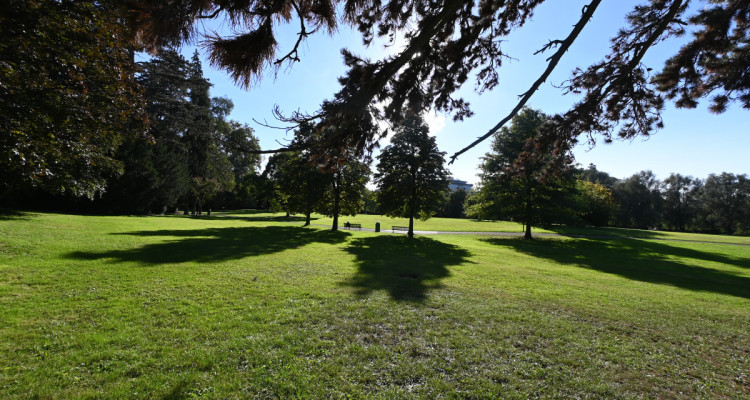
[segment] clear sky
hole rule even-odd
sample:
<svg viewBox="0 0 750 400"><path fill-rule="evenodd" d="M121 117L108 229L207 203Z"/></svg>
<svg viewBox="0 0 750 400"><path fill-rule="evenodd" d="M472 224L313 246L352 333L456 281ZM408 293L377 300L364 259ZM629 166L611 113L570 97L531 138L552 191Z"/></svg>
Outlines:
<svg viewBox="0 0 750 400"><path fill-rule="evenodd" d="M599 169L619 178L624 178L643 170L650 169L662 180L673 172L704 178L711 173L750 173L750 112L734 104L724 114L716 115L707 112L708 100L703 100L697 109L681 110L669 105L663 114L665 128L650 137L604 144L602 140L592 148L585 144L577 147L574 152L577 162L583 166L593 163ZM346 47L361 55L378 58L394 50L380 43L364 49L359 34L342 25L334 36L318 33L309 38L301 48L300 61L289 68L283 68L275 75L271 69L257 85L245 90L235 85L225 72L212 68L201 50L205 74L213 84L211 96L226 96L233 100L235 107L230 118L253 126L263 149L279 147L277 142L286 143L291 134L261 126L253 119L278 125L271 112L276 104L284 111L315 112L323 100L328 99L339 89L337 78L345 72L339 49ZM525 92L546 66L545 60L550 54L532 55L549 40L564 38L579 18L582 6L588 1L568 0L548 2L539 7L531 23L514 33L503 45L504 51L514 59L505 63L500 70L500 86L479 96L469 80L459 93L471 103L474 117L455 123L450 115L428 113L427 120L441 150L451 155L491 128L512 109L521 93ZM638 2L621 0L603 3L550 78L527 104L550 114L566 111L577 99L572 95L563 96L562 91L554 87L567 79L575 67L585 67L602 58L607 52L610 38L623 26L626 13ZM489 149L490 139L462 155L450 168L454 177L474 183L478 182L477 169L480 159ZM658 70L666 57L674 53L680 44L679 40L661 44L651 49L644 62ZM297 21L282 27L279 55L292 48L299 26ZM188 58L195 47L185 46L182 51ZM210 29L225 31L228 27L215 24Z"/></svg>

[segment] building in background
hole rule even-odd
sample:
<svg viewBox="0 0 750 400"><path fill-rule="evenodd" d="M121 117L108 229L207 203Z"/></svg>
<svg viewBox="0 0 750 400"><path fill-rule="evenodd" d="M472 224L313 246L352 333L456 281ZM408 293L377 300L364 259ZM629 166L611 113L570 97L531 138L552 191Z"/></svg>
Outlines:
<svg viewBox="0 0 750 400"><path fill-rule="evenodd" d="M462 180L454 179L451 178L449 182L449 188L451 191L455 191L459 189L463 189L469 193L472 189L473 185Z"/></svg>

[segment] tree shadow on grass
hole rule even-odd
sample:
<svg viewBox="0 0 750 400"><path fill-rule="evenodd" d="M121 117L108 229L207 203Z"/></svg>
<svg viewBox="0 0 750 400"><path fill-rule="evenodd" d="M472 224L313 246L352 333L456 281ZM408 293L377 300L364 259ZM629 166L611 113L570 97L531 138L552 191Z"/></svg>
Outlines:
<svg viewBox="0 0 750 400"><path fill-rule="evenodd" d="M19 211L7 209L0 208L0 221L21 220L26 220L30 219L29 214Z"/></svg>
<svg viewBox="0 0 750 400"><path fill-rule="evenodd" d="M304 216L284 216L286 215L276 216L269 215L263 216L251 216L229 215L214 215L210 216L206 215L184 215L183 218L206 220L231 220L235 221L258 222L303 222L306 220ZM311 217L311 222L320 218L315 217Z"/></svg>
<svg viewBox="0 0 750 400"><path fill-rule="evenodd" d="M363 296L377 290L386 290L394 300L402 301L421 302L426 299L428 290L441 287L441 279L451 275L447 267L464 263L471 254L462 248L425 237L410 238L392 235L359 238L352 240L346 250L355 256L358 269L357 273L343 284L357 289L357 294Z"/></svg>
<svg viewBox="0 0 750 400"><path fill-rule="evenodd" d="M622 238L634 238L651 239L670 238L664 232L641 229L609 227L586 227L582 228L578 227L562 226L555 226L545 228L561 235L573 237L599 237L607 239Z"/></svg>
<svg viewBox="0 0 750 400"><path fill-rule="evenodd" d="M124 250L113 250L98 252L89 252L79 251L66 254L67 258L82 260L95 260L104 259L119 262L137 262L143 264L160 264L190 262L208 263L239 259L254 256L274 253L297 248L313 243L323 243L336 244L345 241L349 233L291 227L270 226L272 227L247 227L213 228L190 230L168 230L140 231L114 234L148 237L155 236L164 236L166 240L158 243L148 244L142 247Z"/></svg>
<svg viewBox="0 0 750 400"><path fill-rule="evenodd" d="M676 258L686 258L701 262L715 262L750 269L750 259L729 257L724 255L640 240L624 239L593 240L583 239L562 240L550 239L532 241L512 238L482 239L491 244L510 248L525 254L554 261L563 264L572 265L617 275L630 279L645 282L669 285L695 291L711 292L745 298L750 298L750 278L730 271L723 271L690 263L681 262Z"/></svg>

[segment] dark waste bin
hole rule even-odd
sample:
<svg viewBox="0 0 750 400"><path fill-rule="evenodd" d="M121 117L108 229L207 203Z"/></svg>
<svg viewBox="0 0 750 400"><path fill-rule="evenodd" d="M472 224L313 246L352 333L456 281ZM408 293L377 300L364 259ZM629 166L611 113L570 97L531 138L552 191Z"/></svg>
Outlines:
<svg viewBox="0 0 750 400"><path fill-rule="evenodd" d="M380 232L380 223L378 220L375 225L375 232Z"/></svg>

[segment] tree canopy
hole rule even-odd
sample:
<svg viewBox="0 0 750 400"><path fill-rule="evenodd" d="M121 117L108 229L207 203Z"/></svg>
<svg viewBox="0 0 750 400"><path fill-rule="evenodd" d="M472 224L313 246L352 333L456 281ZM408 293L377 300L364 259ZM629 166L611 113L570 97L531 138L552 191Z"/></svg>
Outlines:
<svg viewBox="0 0 750 400"><path fill-rule="evenodd" d="M389 146L385 147L379 156L375 181L378 188L377 195L381 210L388 216L409 218L408 236L413 237L414 217L426 220L443 204L443 194L447 191L449 174L445 166L445 153L439 151L434 137L429 136L429 130L420 116L411 116L398 126Z"/></svg>
<svg viewBox="0 0 750 400"><path fill-rule="evenodd" d="M0 8L0 124L0 195L22 187L34 187L53 193L92 197L105 189L107 177L122 173L123 164L114 157L115 151L126 138L136 137L145 132L145 116L142 96L136 84L125 27L121 24L118 11L110 2L80 1L38 1L8 0Z"/></svg>
<svg viewBox="0 0 750 400"><path fill-rule="evenodd" d="M482 158L480 188L475 197L471 213L474 217L499 219L510 218L523 223L526 229L525 238L531 240L531 225L552 221L553 217L558 219L572 185L571 174L572 155L568 153L557 154L549 151L542 151L533 144L549 119L541 111L525 108L514 117L510 127L504 127L494 136L491 151Z"/></svg>
<svg viewBox="0 0 750 400"><path fill-rule="evenodd" d="M497 69L507 55L500 44L513 32L527 24L544 0L465 1L387 0L282 0L274 2L224 0L167 2L131 0L129 10L138 43L146 47L187 42L202 34L198 21L209 19L228 19L236 29L230 37L207 33L205 44L213 64L228 71L238 83L247 86L261 77L266 68L299 61L297 49L310 34L320 30L332 33L341 22L357 28L365 45L380 37L390 41L401 34L407 43L398 53L376 60L364 59L345 49L341 51L349 71L340 79L341 89L311 115L294 114L287 119L293 122L319 120L321 125L334 121L341 127L356 126L363 115L379 113L392 123L399 124L407 112L420 112L429 108L450 113L458 120L472 114L468 103L456 95L458 89L474 76L477 91L492 89L499 81ZM611 47L601 61L576 70L561 90L582 95L582 99L566 112L552 116L539 140L552 143L560 152L569 149L583 134L592 141L601 136L606 140L650 134L662 126L661 111L666 98L680 107L695 107L700 99L712 96L712 111L721 113L732 101L750 109L750 95L748 31L750 27L750 2L743 0L695 0L704 7L688 7L690 0L652 0L637 6L627 15L627 24L612 38ZM501 121L475 141L452 155L453 159L495 133L518 113L547 78L596 12L602 0L590 0L565 38L554 38L538 52L551 52L546 69ZM328 133L325 146L353 147L362 152L375 146L379 138L375 131L339 129ZM693 37L661 67L643 65L644 56L655 44L687 33ZM291 22L300 23L299 37L291 49L279 49L276 38L278 25Z"/></svg>

